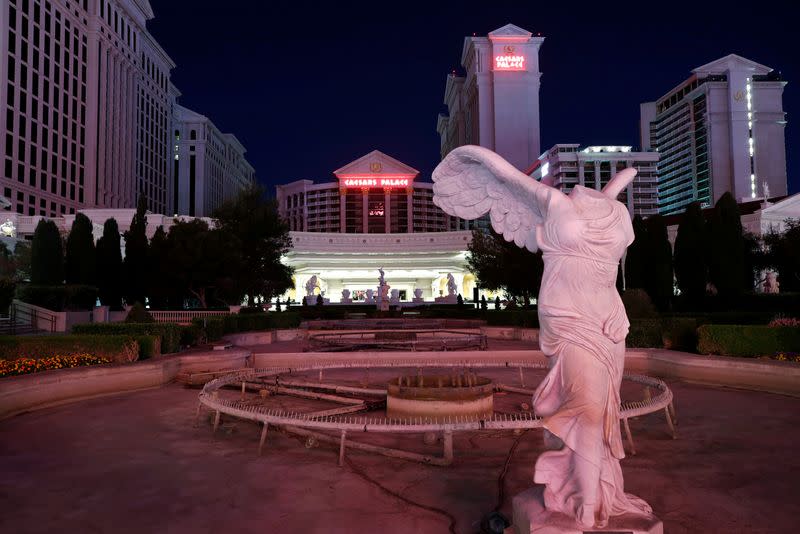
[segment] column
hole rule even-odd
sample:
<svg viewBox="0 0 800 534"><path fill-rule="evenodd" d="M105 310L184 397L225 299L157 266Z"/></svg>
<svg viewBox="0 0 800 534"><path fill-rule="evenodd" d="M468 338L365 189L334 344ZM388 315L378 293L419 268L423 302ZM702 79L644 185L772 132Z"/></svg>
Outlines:
<svg viewBox="0 0 800 534"><path fill-rule="evenodd" d="M599 161L595 161L594 163L594 167L595 181L594 186L597 191L601 190L601 177L600 173L601 167L601 162Z"/></svg>
<svg viewBox="0 0 800 534"><path fill-rule="evenodd" d="M369 188L362 188L362 221L363 233L369 233L368 222L368 212Z"/></svg>
<svg viewBox="0 0 800 534"><path fill-rule="evenodd" d="M578 167L578 184L585 187L585 162L578 157L576 159Z"/></svg>
<svg viewBox="0 0 800 534"><path fill-rule="evenodd" d="M494 128L495 124L493 104L494 100L494 94L490 72L478 72L476 76L478 91L478 109L479 145L494 150L495 148L495 133ZM492 53L489 49L488 54Z"/></svg>
<svg viewBox="0 0 800 534"><path fill-rule="evenodd" d="M408 187L406 190L407 207L406 205L407 213L407 233L413 233L413 217L412 219L413 211L413 187Z"/></svg>
<svg viewBox="0 0 800 534"><path fill-rule="evenodd" d="M340 192L340 215L339 213L340 221L340 232L345 234L346 230L346 189L341 187Z"/></svg>
<svg viewBox="0 0 800 534"><path fill-rule="evenodd" d="M385 229L385 233L391 233L391 196L390 189L386 188L384 191L384 207Z"/></svg>
<svg viewBox="0 0 800 534"><path fill-rule="evenodd" d="M627 203L629 212L633 217L634 213L634 194L633 189L634 185L634 181L631 181L629 185L627 186L626 191ZM633 166L633 162L630 160L626 160L626 168L630 168Z"/></svg>

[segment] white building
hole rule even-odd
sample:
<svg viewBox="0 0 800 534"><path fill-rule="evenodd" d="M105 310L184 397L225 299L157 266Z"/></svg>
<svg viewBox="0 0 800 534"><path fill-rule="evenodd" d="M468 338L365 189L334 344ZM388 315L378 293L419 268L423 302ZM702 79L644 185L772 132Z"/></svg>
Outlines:
<svg viewBox="0 0 800 534"><path fill-rule="evenodd" d="M223 134L209 118L176 104L174 108L174 125L173 168L174 190L172 212L193 216L208 216L227 199L236 196L238 192L255 183L255 174L253 168L244 158L245 148L232 134Z"/></svg>
<svg viewBox="0 0 800 534"><path fill-rule="evenodd" d="M140 194L146 197L150 211L170 213L175 203L171 142L173 107L180 92L169 82L174 63L148 32L145 24L155 16L148 0L1 0L0 11L0 137L4 146L0 193L12 203L11 209L19 214L54 217L86 208L134 208ZM224 156L246 173L246 166L233 154Z"/></svg>
<svg viewBox="0 0 800 534"><path fill-rule="evenodd" d="M489 33L487 37L465 37L461 60L466 75L449 74L446 82L444 103L448 106L448 113L439 115L437 125L441 140L441 154L442 158L454 148L467 144L479 145L495 151L521 170L526 169L540 154L540 127L539 96L540 78L538 52L544 39L512 24L509 24Z"/></svg>
<svg viewBox="0 0 800 534"><path fill-rule="evenodd" d="M170 71L175 65L146 30L146 21L154 16L147 0L132 2L100 0L60 1L7 0L0 10L0 83L4 96L0 113L0 135L5 142L3 192L18 213L54 216L93 206L134 207L139 191L147 194L151 209L163 208L166 204L169 171L167 167L170 95L167 90Z"/></svg>
<svg viewBox="0 0 800 534"><path fill-rule="evenodd" d="M656 152L634 152L630 146L589 146L581 149L579 144L557 144L540 156L530 175L536 179L559 189L568 194L576 184L600 190L621 170L631 167L636 168L638 172L634 180L620 195L618 199L626 205L632 216L639 215L644 217L658 213L657 165L660 155Z"/></svg>
<svg viewBox="0 0 800 534"><path fill-rule="evenodd" d="M398 291L399 301L412 301L414 289L422 289L422 298L429 300L446 294L447 275L452 273L463 297L470 298L476 279L467 271L466 252L472 236L466 221L447 215L433 203L432 183L414 182L420 172L380 151L376 150L333 172L337 180L316 184L310 180L301 180L276 187L280 215L289 223L293 247L283 261L295 268L295 287L287 296L299 301L305 293L305 284L313 275L318 278L320 290L333 302L340 302L342 290L349 289L355 302L363 301L367 289L376 289L379 268L384 267L387 284Z"/></svg>
<svg viewBox="0 0 800 534"><path fill-rule="evenodd" d="M641 143L644 150L656 149L662 155L659 164L659 211L664 214L681 213L690 202L699 201L704 206L712 205L728 190L740 202L761 197L763 183L767 184L771 195L778 196L787 194L785 135L786 120L782 102L783 89L786 84L773 69L732 54L692 70L692 76L654 102L641 104Z"/></svg>
<svg viewBox="0 0 800 534"><path fill-rule="evenodd" d="M787 230L786 220L800 220L800 194L795 194L790 196L774 197L768 201L762 198L745 202L739 204L743 231L759 236L772 232L781 233ZM665 217L670 242L674 247L674 244L682 214L674 214ZM707 219L711 216L714 207L709 207L702 210Z"/></svg>

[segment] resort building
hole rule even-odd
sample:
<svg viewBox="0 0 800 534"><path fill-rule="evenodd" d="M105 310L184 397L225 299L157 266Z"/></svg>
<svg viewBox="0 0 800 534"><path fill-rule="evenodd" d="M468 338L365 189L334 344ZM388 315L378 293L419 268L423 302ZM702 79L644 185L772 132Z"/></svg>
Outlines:
<svg viewBox="0 0 800 534"><path fill-rule="evenodd" d="M600 190L621 170L631 167L636 168L638 172L632 183L617 198L627 206L631 216L640 215L644 217L658 213L657 199L658 195L657 178L658 152L634 152L630 146L589 146L581 149L579 144L557 144L542 154L529 172L532 177L548 185L558 188L565 193L569 193L575 185L579 185Z"/></svg>
<svg viewBox="0 0 800 534"><path fill-rule="evenodd" d="M255 183L255 173L253 168L244 157L246 150L234 135L222 133L207 117L176 104L174 108L174 123L173 172L172 176L174 193L171 209L173 213L199 217L208 216L224 202Z"/></svg>
<svg viewBox="0 0 800 534"><path fill-rule="evenodd" d="M658 173L659 213L681 213L690 202L699 201L704 206L711 206L726 192L731 192L740 203L763 196L781 196L787 193L785 134L786 116L783 110L782 98L785 81L771 68L732 54L692 70L690 77L657 100L641 105L641 144L643 150L657 150L660 154Z"/></svg>
<svg viewBox="0 0 800 534"><path fill-rule="evenodd" d="M147 30L146 23L155 16L148 0L3 0L0 4L0 138L3 145L0 195L11 203L11 210L22 215L56 217L87 208L135 208L139 196L144 194L151 212L169 213L175 205L171 138L175 103L180 93L169 81L175 64ZM233 152L228 156L246 175L246 168ZM215 191L202 198L215 197Z"/></svg>
<svg viewBox="0 0 800 534"><path fill-rule="evenodd" d="M540 125L539 96L540 78L538 53L544 39L512 24L508 24L491 32L485 37L472 36L464 39L461 59L464 75L454 72L448 75L445 87L444 103L449 111L438 116L437 131L440 136L441 157L446 156L452 149L466 144L479 145L495 151L521 170L526 169L540 154Z"/></svg>
<svg viewBox="0 0 800 534"><path fill-rule="evenodd" d="M398 291L399 301L411 301L415 289L422 289L422 298L429 300L446 294L447 275L452 273L464 298L471 296L475 281L466 266L466 251L472 236L467 221L447 215L433 203L432 183L416 182L418 170L376 150L333 172L336 180L317 184L310 180L301 180L276 187L280 215L289 223L293 247L284 261L295 269L295 288L288 296L298 301L305 293L305 283L315 275L320 283L317 292L322 292L333 302L341 301L342 290L347 289L355 302L363 300L367 289L376 289L379 268L384 267L387 284Z"/></svg>

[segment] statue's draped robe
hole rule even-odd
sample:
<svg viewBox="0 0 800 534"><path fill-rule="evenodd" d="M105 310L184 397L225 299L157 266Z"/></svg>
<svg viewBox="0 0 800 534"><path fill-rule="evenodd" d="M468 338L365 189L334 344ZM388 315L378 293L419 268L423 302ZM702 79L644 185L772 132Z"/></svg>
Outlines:
<svg viewBox="0 0 800 534"><path fill-rule="evenodd" d="M649 506L638 498L625 494L619 461L624 455L619 425L620 387L624 366L625 340L629 325L616 285L619 260L634 237L629 213L622 204L608 198L598 191L576 186L571 195L572 205L568 211L547 219L537 230L537 241L543 253L545 267L539 296L540 342L542 350L551 360L550 371L535 393L533 401L536 413L544 418L544 427L564 442L562 449L542 453L536 463L534 481L545 485L544 498L547 509L559 511L574 517L585 502L582 485L587 483L576 475L576 463L582 459L596 467L599 475L595 509L601 521L619 514L650 512Z"/></svg>

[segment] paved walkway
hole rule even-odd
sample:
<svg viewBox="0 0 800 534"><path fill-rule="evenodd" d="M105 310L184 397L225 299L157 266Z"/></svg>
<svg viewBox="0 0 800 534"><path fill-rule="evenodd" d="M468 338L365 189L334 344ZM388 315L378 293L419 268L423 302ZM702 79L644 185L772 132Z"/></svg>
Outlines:
<svg viewBox="0 0 800 534"><path fill-rule="evenodd" d="M256 457L259 429L250 422L225 422L215 438L206 417L198 428L192 425L198 391L171 385L164 388L91 400L23 415L0 422L0 532L218 533L225 532L349 533L364 532L425 534L447 532L452 517L457 533L478 533L481 518L498 504L498 478L516 437L509 433L456 435L456 461L450 468L435 467L354 452L349 454L350 465L337 467L335 450L325 445L306 448L302 440L273 431L262 457ZM627 490L648 500L664 522L666 533L795 532L800 511L800 454L800 399L672 382L679 418L679 440L670 440L661 415L652 415L631 422L639 455L622 460ZM540 450L541 433L532 430L521 437L506 474L501 510L509 515L510 497L530 485L533 465ZM396 438L425 451L419 436Z"/></svg>

